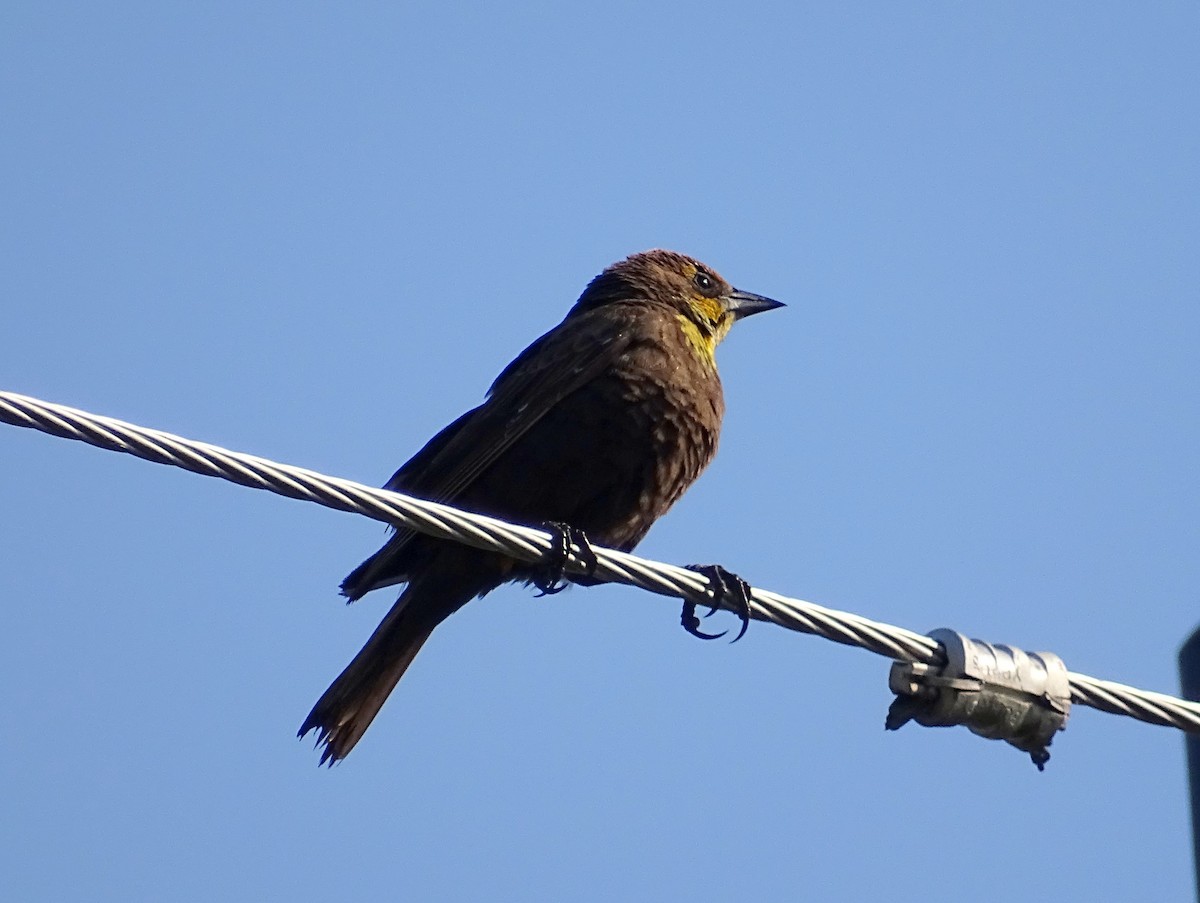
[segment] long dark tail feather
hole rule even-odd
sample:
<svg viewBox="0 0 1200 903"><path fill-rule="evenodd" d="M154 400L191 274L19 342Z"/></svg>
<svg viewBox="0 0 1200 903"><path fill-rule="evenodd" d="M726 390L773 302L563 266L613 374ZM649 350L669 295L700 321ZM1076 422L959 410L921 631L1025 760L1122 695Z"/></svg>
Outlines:
<svg viewBox="0 0 1200 903"><path fill-rule="evenodd" d="M301 738L315 728L321 751L321 764L331 764L345 757L361 738L397 683L437 625L480 592L476 581L444 580L419 581L406 588L362 649L319 699L297 733Z"/></svg>

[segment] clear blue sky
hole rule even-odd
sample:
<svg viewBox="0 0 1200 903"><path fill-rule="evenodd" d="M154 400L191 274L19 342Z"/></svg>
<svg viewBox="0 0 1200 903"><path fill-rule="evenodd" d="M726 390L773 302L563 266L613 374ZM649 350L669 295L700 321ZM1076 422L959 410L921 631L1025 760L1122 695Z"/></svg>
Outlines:
<svg viewBox="0 0 1200 903"><path fill-rule="evenodd" d="M0 387L374 484L480 396L504 363L560 317L595 271L632 251L663 245L701 257L739 286L788 301L789 309L742 324L720 350L729 410L718 461L640 548L669 562L721 561L758 585L923 631L938 627L1061 654L1073 670L1173 693L1176 648L1200 619L1200 53L1200 9L1193 3L608 5L599 7L325 4L81 5L7 2L0 14L0 280L4 308ZM383 539L379 524L15 428L0 427L0 680L3 686L0 895L13 900L643 899L878 899L955 889L977 900L1007 899L1016 887L1056 901L1190 899L1192 887L1182 735L1079 707L1043 775L1021 753L960 731L884 730L886 660L761 624L735 647L686 637L673 602L616 586L546 598L509 587L459 613L438 632L354 755L330 772L294 733L313 701L356 651L391 600L382 592L347 610L335 593L340 578Z"/></svg>

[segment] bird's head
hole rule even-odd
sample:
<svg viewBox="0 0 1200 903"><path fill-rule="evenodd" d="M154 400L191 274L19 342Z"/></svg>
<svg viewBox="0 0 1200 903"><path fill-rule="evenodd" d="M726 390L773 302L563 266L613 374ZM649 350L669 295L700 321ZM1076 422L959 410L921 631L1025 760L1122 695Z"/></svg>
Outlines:
<svg viewBox="0 0 1200 903"><path fill-rule="evenodd" d="M590 283L571 311L573 315L611 303L635 301L647 301L670 306L675 311L687 339L707 362L713 361L716 346L727 334L736 321L750 315L784 306L781 302L759 295L735 289L711 267L678 252L656 249L633 255L608 267Z"/></svg>

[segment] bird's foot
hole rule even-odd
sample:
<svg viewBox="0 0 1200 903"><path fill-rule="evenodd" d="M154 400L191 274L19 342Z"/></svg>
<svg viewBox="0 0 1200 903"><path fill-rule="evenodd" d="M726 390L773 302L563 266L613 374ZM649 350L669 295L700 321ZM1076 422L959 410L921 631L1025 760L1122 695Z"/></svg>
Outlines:
<svg viewBox="0 0 1200 903"><path fill-rule="evenodd" d="M736 613L740 618L741 626L737 635L731 642L741 639L747 631L750 619L750 586L741 578L719 565L688 565L686 569L694 571L706 577L713 595L710 611L706 614L705 619L718 611L720 601L731 600L734 604ZM688 633L700 639L711 640L726 636L727 630L717 634L709 634L699 630L700 620L696 614L696 602L684 601L680 622Z"/></svg>
<svg viewBox="0 0 1200 903"><path fill-rule="evenodd" d="M586 535L583 531L561 522L548 522L541 525L552 537L552 547L543 561L540 571L533 579L533 585L539 589L538 597L560 593L570 582L564 579L565 567L571 556L572 545L579 549L578 557L584 565L586 575L590 577L594 572L598 562L595 554Z"/></svg>

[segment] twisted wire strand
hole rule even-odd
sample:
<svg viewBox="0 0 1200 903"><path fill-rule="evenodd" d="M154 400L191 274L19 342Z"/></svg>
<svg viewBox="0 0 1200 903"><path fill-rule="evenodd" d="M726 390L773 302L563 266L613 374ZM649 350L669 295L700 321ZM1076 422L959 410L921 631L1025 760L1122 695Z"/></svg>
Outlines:
<svg viewBox="0 0 1200 903"><path fill-rule="evenodd" d="M340 510L354 512L383 522L528 561L537 561L552 549L552 537L544 531L517 525L440 504L279 463L10 392L0 391L0 421L172 466ZM940 664L938 645L929 636L764 590L751 589L751 617L793 630L866 649L888 658ZM1072 672L1068 673L1073 702L1152 723L1200 733L1200 704ZM595 546L594 578L636 586L654 593L710 604L714 600L707 579L694 571ZM566 570L579 574L585 567L573 545Z"/></svg>

